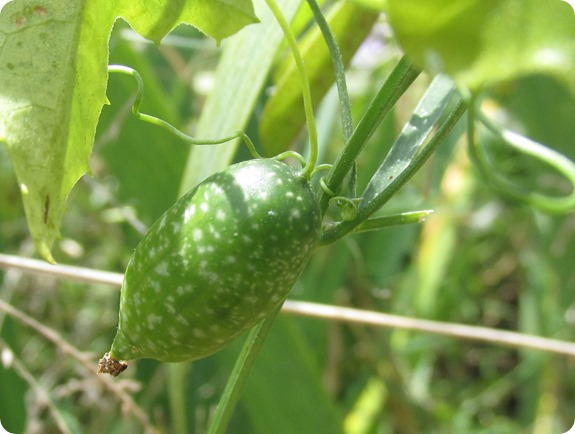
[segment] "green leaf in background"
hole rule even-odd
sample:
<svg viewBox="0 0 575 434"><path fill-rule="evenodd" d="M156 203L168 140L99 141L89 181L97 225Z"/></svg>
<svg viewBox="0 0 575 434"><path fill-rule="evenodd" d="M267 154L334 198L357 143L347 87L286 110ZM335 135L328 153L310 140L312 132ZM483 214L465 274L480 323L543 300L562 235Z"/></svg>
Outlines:
<svg viewBox="0 0 575 434"><path fill-rule="evenodd" d="M176 25L189 20L218 41L254 19L249 0L233 3L227 1L179 2L160 0L145 3L128 1L113 2L45 0L41 1L17 0L5 4L0 15L0 142L6 142L22 194L30 231L40 254L48 261L54 262L51 252L52 242L57 238L67 196L79 178L89 170L88 164L100 112L106 101L105 93L107 76L108 42L114 21L119 15L134 21L133 25L157 41ZM218 22L222 14L234 22L233 26ZM145 22L154 23L151 27L144 26Z"/></svg>
<svg viewBox="0 0 575 434"><path fill-rule="evenodd" d="M388 0L388 8L391 25L402 47L414 62L434 73L445 72L451 75L457 83L476 92L482 87L496 82L536 73L551 74L575 91L575 36L575 15L569 5L560 0L468 0L462 1L440 0Z"/></svg>
<svg viewBox="0 0 575 434"><path fill-rule="evenodd" d="M302 95L298 73L291 55L277 69L283 73L278 80L275 93L267 102L263 112L260 127L260 137L267 155L275 155L283 151L287 150L305 123L305 116L303 108ZM336 3L326 17L331 28L339 43L344 63L348 64L353 55L369 33L379 14L348 1ZM314 105L316 106L336 80L329 51L318 26L314 25L301 42L301 49L310 83Z"/></svg>

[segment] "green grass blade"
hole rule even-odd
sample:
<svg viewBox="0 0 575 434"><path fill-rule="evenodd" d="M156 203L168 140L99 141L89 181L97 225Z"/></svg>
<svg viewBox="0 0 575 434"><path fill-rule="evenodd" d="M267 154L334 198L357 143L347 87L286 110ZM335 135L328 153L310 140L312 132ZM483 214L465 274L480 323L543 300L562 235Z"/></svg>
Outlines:
<svg viewBox="0 0 575 434"><path fill-rule="evenodd" d="M209 429L208 434L221 434L225 433L226 428L238 401L243 387L246 381L257 356L272 326L277 315L281 309L281 306L250 331L239 356L236 361L234 367L218 405L214 419Z"/></svg>
<svg viewBox="0 0 575 434"><path fill-rule="evenodd" d="M412 164L415 157L435 125L445 110L455 91L454 82L446 76L438 76L433 81L415 109L410 119L401 132L387 156L370 181L362 197L362 203L359 207L364 207L371 202L384 191L390 187L398 176Z"/></svg>

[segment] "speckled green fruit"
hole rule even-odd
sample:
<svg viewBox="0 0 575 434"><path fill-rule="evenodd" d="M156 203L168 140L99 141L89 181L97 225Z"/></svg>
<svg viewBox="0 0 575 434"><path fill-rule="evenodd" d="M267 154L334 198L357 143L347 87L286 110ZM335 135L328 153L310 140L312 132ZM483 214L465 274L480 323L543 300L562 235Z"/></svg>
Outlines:
<svg viewBox="0 0 575 434"><path fill-rule="evenodd" d="M261 320L284 300L312 254L320 234L321 216L317 200L308 182L287 164L270 159L258 159L233 165L209 177L177 202L154 224L137 248L127 268L122 288L118 331L108 357L114 360L149 358L172 362L198 359L214 353Z"/></svg>

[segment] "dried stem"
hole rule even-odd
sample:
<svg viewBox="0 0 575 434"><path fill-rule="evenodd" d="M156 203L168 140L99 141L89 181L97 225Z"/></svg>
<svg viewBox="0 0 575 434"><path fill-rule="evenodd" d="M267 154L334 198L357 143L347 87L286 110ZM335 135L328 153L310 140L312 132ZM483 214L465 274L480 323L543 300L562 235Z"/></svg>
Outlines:
<svg viewBox="0 0 575 434"><path fill-rule="evenodd" d="M33 329L56 345L63 353L79 361L88 371L95 372L96 362L88 355L80 351L61 337L55 330L45 326L20 310L15 308L2 300L0 300L0 310ZM122 388L120 384L113 381L110 377L97 375L97 377L111 393L117 397L123 405L125 409L133 414L146 430L147 433L156 433L158 432L153 426L145 413Z"/></svg>
<svg viewBox="0 0 575 434"><path fill-rule="evenodd" d="M363 310L306 302L288 300L283 304L282 312L303 316L320 318L343 322L356 323L379 327L396 328L448 336L471 340L478 340L504 346L533 349L567 355L575 356L575 343L515 332L483 327L446 322L426 320ZM72 266L48 264L42 261L0 254L0 268L15 268L34 273L54 275L65 279L104 284L119 287L123 278L122 274L107 272ZM74 347L76 357L83 357ZM5 306L12 307L3 302L0 307ZM63 340L56 334L56 339Z"/></svg>

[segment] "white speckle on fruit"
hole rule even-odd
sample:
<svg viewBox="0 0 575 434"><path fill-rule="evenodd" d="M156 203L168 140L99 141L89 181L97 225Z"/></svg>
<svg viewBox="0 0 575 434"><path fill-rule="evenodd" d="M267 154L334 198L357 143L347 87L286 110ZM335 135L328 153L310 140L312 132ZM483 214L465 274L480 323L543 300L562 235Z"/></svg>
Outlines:
<svg viewBox="0 0 575 434"><path fill-rule="evenodd" d="M179 338L179 333L178 329L172 328L169 331L170 336L175 339Z"/></svg>
<svg viewBox="0 0 575 434"><path fill-rule="evenodd" d="M229 264L233 264L237 262L237 260L235 256L230 255L225 258L225 263Z"/></svg>
<svg viewBox="0 0 575 434"><path fill-rule="evenodd" d="M224 210L218 209L216 213L216 219L220 221L224 221L226 217L226 213L223 211Z"/></svg>
<svg viewBox="0 0 575 434"><path fill-rule="evenodd" d="M196 209L196 208L195 204L193 204L185 210L184 215L184 223L188 223L188 222L195 213Z"/></svg>
<svg viewBox="0 0 575 434"><path fill-rule="evenodd" d="M156 253L156 249L157 248L153 247L148 251L148 255L150 258L154 258L155 257L157 252Z"/></svg>
<svg viewBox="0 0 575 434"><path fill-rule="evenodd" d="M299 209L292 209L291 213L290 214L290 218L293 219L299 219L301 217L301 213Z"/></svg>
<svg viewBox="0 0 575 434"><path fill-rule="evenodd" d="M150 285L154 291L154 292L159 293L161 289L161 286L159 282L155 280L150 282Z"/></svg>
<svg viewBox="0 0 575 434"><path fill-rule="evenodd" d="M242 239L244 242L244 243L248 244L253 242L252 238L247 235L242 235Z"/></svg>
<svg viewBox="0 0 575 434"><path fill-rule="evenodd" d="M162 319L161 316L152 313L147 316L148 326L152 328L156 326L155 325L160 323Z"/></svg>
<svg viewBox="0 0 575 434"><path fill-rule="evenodd" d="M281 298L282 300L282 296L283 295L275 293L277 294L275 294L271 297L271 301L274 302L276 302L280 300Z"/></svg>
<svg viewBox="0 0 575 434"><path fill-rule="evenodd" d="M156 273L163 276L167 276L169 274L168 271L168 266L167 262L160 262L155 268Z"/></svg>
<svg viewBox="0 0 575 434"><path fill-rule="evenodd" d="M247 296L243 298L245 299L244 300L251 304L253 304L257 302L258 301L258 297L256 296Z"/></svg>
<svg viewBox="0 0 575 434"><path fill-rule="evenodd" d="M183 315L179 314L175 317L175 318L178 322L186 326L189 326L189 322L188 321Z"/></svg>
<svg viewBox="0 0 575 434"><path fill-rule="evenodd" d="M205 336L205 332L202 329L196 328L192 332L194 336L200 338Z"/></svg>
<svg viewBox="0 0 575 434"><path fill-rule="evenodd" d="M201 211L206 212L208 211L209 207L207 202L202 202L200 205L200 207Z"/></svg>
<svg viewBox="0 0 575 434"><path fill-rule="evenodd" d="M303 197L300 195L299 194L296 198L296 199L298 202L302 202L303 201Z"/></svg>
<svg viewBox="0 0 575 434"><path fill-rule="evenodd" d="M292 191L288 191L287 193L286 191L286 197L290 198L294 197L294 193Z"/></svg>
<svg viewBox="0 0 575 434"><path fill-rule="evenodd" d="M268 210L268 215L272 217L276 216L276 212L272 210L270 210L269 212Z"/></svg>
<svg viewBox="0 0 575 434"><path fill-rule="evenodd" d="M160 231L164 226L166 222L166 218L167 214L164 214L161 219L158 227L158 231Z"/></svg>
<svg viewBox="0 0 575 434"><path fill-rule="evenodd" d="M197 228L193 230L193 240L197 242L198 242L202 239L203 235L203 231L201 229Z"/></svg>

